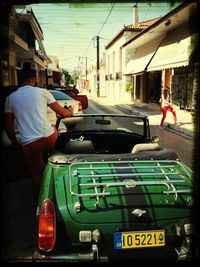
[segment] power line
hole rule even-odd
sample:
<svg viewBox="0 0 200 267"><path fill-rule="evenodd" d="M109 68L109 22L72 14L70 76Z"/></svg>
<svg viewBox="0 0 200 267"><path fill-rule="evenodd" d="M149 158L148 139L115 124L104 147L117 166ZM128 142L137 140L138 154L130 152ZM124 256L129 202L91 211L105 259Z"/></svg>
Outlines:
<svg viewBox="0 0 200 267"><path fill-rule="evenodd" d="M138 3L139 0L136 0L136 2L134 6L132 7L137 7Z"/></svg>
<svg viewBox="0 0 200 267"><path fill-rule="evenodd" d="M115 1L112 6L110 11L106 19L100 29L96 35L97 36L95 36L91 39L89 44L87 48L85 53L84 54L84 55L87 54L89 48L93 40L93 47L95 47L94 44L94 40L99 34L103 28L107 21L115 5L117 1L118 0L115 0Z"/></svg>
<svg viewBox="0 0 200 267"><path fill-rule="evenodd" d="M60 59L60 61L67 60L71 60L75 58L78 58L80 56L73 56L75 57L64 58Z"/></svg>
<svg viewBox="0 0 200 267"><path fill-rule="evenodd" d="M150 2L149 7L142 21L143 22L147 15L151 7L151 3Z"/></svg>
<svg viewBox="0 0 200 267"><path fill-rule="evenodd" d="M100 39L105 39L103 40L111 41L111 39L105 38L100 36Z"/></svg>
<svg viewBox="0 0 200 267"><path fill-rule="evenodd" d="M88 39L86 38L77 36L77 35L70 34L63 31L61 31L57 29L44 25L42 27L49 29L47 30L55 31L62 34L67 36L68 38L69 36L77 39Z"/></svg>
<svg viewBox="0 0 200 267"><path fill-rule="evenodd" d="M106 23L115 5L117 1L118 0L114 0L116 1L114 2L108 15L101 28L96 35L98 36L101 31Z"/></svg>
<svg viewBox="0 0 200 267"><path fill-rule="evenodd" d="M91 44L95 37L93 37L90 41L90 42L86 50L85 49L85 53L83 53L83 55L84 57L87 53Z"/></svg>

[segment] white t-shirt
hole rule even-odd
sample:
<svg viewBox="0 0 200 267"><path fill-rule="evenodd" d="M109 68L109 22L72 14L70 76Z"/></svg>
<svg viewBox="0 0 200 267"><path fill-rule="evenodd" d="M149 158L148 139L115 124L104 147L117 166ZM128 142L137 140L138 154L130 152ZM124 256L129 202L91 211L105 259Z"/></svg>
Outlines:
<svg viewBox="0 0 200 267"><path fill-rule="evenodd" d="M172 102L171 93L167 93L166 97L165 98L163 93L161 105L163 107L167 106L172 105Z"/></svg>
<svg viewBox="0 0 200 267"><path fill-rule="evenodd" d="M16 124L19 135L19 140L23 145L28 144L32 142L41 138L46 137L50 135L55 131L51 123L47 117L47 105L52 103L56 101L52 94L47 90L42 88L29 86L23 86L16 91L11 94L6 98L5 107L5 112L9 112L13 113L16 120Z"/></svg>

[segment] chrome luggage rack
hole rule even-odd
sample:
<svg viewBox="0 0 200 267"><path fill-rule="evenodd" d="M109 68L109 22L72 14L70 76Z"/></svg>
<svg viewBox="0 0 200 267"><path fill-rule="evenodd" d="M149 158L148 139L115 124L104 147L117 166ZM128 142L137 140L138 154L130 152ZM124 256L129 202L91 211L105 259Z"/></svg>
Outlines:
<svg viewBox="0 0 200 267"><path fill-rule="evenodd" d="M162 191L163 194L174 194L174 199L177 200L178 194L181 193L190 193L192 189L178 189L175 187L186 183L187 179L190 184L192 179L191 175L180 161L172 160L136 160L134 161L116 161L92 162L84 162L72 163L69 167L69 182L70 192L73 196L82 197L96 197L96 206L98 206L99 201L99 197L104 197L112 194L108 189L112 187L126 187L128 188L138 186L166 186L166 190Z"/></svg>

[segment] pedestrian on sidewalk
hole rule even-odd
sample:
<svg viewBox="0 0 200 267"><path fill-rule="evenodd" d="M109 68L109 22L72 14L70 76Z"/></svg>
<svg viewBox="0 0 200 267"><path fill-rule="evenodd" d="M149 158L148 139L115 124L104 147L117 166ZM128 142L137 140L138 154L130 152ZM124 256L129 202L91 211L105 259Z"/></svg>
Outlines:
<svg viewBox="0 0 200 267"><path fill-rule="evenodd" d="M39 193L43 172L45 167L44 152L47 152L53 148L58 136L57 128L47 119L47 106L48 106L59 115L63 117L71 117L73 110L71 109L66 109L61 106L47 89L35 87L36 79L36 72L30 68L30 66L25 64L21 72L22 76L22 86L8 96L5 103L4 124L7 135L13 145L21 147L23 151L26 160L29 166L32 175L33 195L37 198Z"/></svg>
<svg viewBox="0 0 200 267"><path fill-rule="evenodd" d="M177 117L175 109L173 107L172 99L172 95L169 87L167 87L163 90L162 95L159 102L161 103L161 108L163 116L162 117L161 122L159 127L162 128L163 128L164 121L166 117L167 113L167 111L168 111L172 112L174 121L174 125L175 124L179 125L179 123L177 123Z"/></svg>
<svg viewBox="0 0 200 267"><path fill-rule="evenodd" d="M80 94L79 93L79 91L76 87L76 85L73 85L73 87L72 92L76 95Z"/></svg>

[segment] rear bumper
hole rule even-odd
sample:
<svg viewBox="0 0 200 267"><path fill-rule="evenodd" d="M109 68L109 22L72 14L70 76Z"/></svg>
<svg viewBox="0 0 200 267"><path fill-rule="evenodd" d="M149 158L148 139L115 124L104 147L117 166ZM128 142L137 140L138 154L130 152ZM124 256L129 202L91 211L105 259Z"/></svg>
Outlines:
<svg viewBox="0 0 200 267"><path fill-rule="evenodd" d="M103 256L99 254L98 246L94 243L91 247L90 251L82 253L81 252L77 252L65 254L51 255L43 255L38 252L40 251L36 251L32 257L33 261L37 262L41 261L43 262L48 261L74 262L109 262L123 260L121 261L132 260L133 254L127 251L113 251L110 253L107 251L110 256ZM186 237L183 242L181 246L173 249L165 249L160 251L156 249L155 250L137 251L140 253L135 253L134 258L135 260L146 261L169 261L175 262L178 261L190 261L191 251L191 239L188 237Z"/></svg>
<svg viewBox="0 0 200 267"><path fill-rule="evenodd" d="M36 250L32 257L33 261L37 262L41 261L43 262L47 261L54 262L52 261L58 262L56 261L70 262L99 262L97 261L103 262L107 262L109 258L105 257L99 257L99 254L97 245L93 244L89 252L87 253L78 253L80 252L74 253L65 254L53 255L43 255L41 254Z"/></svg>

